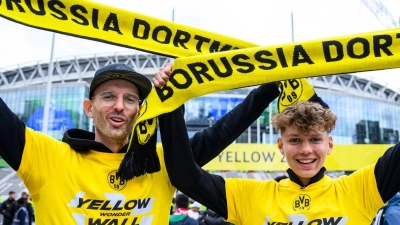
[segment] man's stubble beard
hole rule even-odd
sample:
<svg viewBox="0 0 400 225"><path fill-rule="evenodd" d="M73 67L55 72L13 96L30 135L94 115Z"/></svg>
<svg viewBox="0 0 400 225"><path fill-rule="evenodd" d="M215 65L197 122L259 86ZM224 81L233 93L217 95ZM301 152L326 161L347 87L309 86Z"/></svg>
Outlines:
<svg viewBox="0 0 400 225"><path fill-rule="evenodd" d="M138 108L137 108L135 117L129 122L129 125L125 124L128 126L126 130L122 128L119 130L123 132L119 135L114 133L107 129L107 126L111 126L107 121L106 117L102 118L94 107L93 108L93 117L95 128L98 132L107 137L117 142L117 143L126 144L128 140L128 137L132 130L134 124L137 119L138 115L139 115ZM109 115L108 113L107 116Z"/></svg>

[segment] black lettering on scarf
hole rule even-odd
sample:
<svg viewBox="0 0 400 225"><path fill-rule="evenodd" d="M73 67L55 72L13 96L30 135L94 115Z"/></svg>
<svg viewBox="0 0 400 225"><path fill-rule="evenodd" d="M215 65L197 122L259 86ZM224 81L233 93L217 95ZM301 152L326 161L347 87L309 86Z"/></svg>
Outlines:
<svg viewBox="0 0 400 225"><path fill-rule="evenodd" d="M303 63L314 64L310 57L306 51L302 46L303 45L296 45L294 48L293 59L292 66L298 66L298 64Z"/></svg>
<svg viewBox="0 0 400 225"><path fill-rule="evenodd" d="M111 30L116 32L121 35L123 35L122 34L119 27L117 16L115 13L110 13L105 22L103 28L104 31L108 31Z"/></svg>
<svg viewBox="0 0 400 225"><path fill-rule="evenodd" d="M59 9L60 7L61 8L65 9L66 8L64 4L60 1L49 1L48 4L48 8L54 13L50 13L54 18L62 20L67 20L68 18L66 14ZM57 8L55 7L58 6L59 8Z"/></svg>
<svg viewBox="0 0 400 225"><path fill-rule="evenodd" d="M178 45L182 46L183 48L188 49L185 45L185 43L189 42L191 36L188 32L180 30L177 30L176 34L174 38L173 43L175 47L179 47Z"/></svg>
<svg viewBox="0 0 400 225"><path fill-rule="evenodd" d="M223 78L231 76L233 72L233 70L226 57L224 57L220 58L221 61L224 66L225 73L224 71L223 73L213 59L208 60L209 63L215 74L220 77Z"/></svg>
<svg viewBox="0 0 400 225"><path fill-rule="evenodd" d="M150 25L146 21L139 19L135 19L134 21L132 33L133 35L133 37L140 39L147 40L149 36L150 29ZM142 30L141 28L142 26Z"/></svg>
<svg viewBox="0 0 400 225"><path fill-rule="evenodd" d="M210 41L210 39L208 38L197 35L196 36L195 34L194 39L199 41L197 42L196 46L196 50L199 52L203 52L201 50L202 45L204 42L209 43Z"/></svg>
<svg viewBox="0 0 400 225"><path fill-rule="evenodd" d="M38 3L39 10L37 10L33 8L31 0L25 0L26 5L27 5L31 12L37 15L44 15L46 14L44 6L44 1L42 0L37 0L37 5Z"/></svg>
<svg viewBox="0 0 400 225"><path fill-rule="evenodd" d="M176 88L181 89L187 89L192 83L192 78L185 70L179 69L175 69L169 80ZM179 74L185 79L185 82L183 83L179 83L176 79Z"/></svg>
<svg viewBox="0 0 400 225"><path fill-rule="evenodd" d="M13 11L14 9L12 3L14 3L14 4L18 9L21 12L25 12L25 11L21 5L20 6L21 1L19 0L6 0L6 3L7 9Z"/></svg>
<svg viewBox="0 0 400 225"><path fill-rule="evenodd" d="M147 133L147 130L146 121L143 121L138 124L139 128L140 134L142 134L142 135Z"/></svg>
<svg viewBox="0 0 400 225"><path fill-rule="evenodd" d="M74 18L71 20L78 24L85 26L88 26L89 24L88 20L83 15L78 12L80 11L82 13L87 14L88 12L85 7L84 7L81 5L72 5L70 11L71 9L71 14L73 14L77 19ZM81 20L76 20L79 19Z"/></svg>
<svg viewBox="0 0 400 225"><path fill-rule="evenodd" d="M327 62L334 62L342 60L344 56L343 45L338 41L332 40L334 41L326 41L322 42L324 55L326 63ZM336 53L334 57L332 51L332 50L336 50L335 53Z"/></svg>
<svg viewBox="0 0 400 225"><path fill-rule="evenodd" d="M370 46L368 40L367 40L364 38L354 38L350 40L347 45L347 52L348 54L351 58L360 59L367 57L370 53ZM357 55L354 51L354 46L358 43L362 44L363 50L363 51L361 54Z"/></svg>
<svg viewBox="0 0 400 225"><path fill-rule="evenodd" d="M387 56L391 56L394 54L387 48L392 45L392 37L389 35L375 35L377 36L373 36L373 40L374 52L375 57L381 57L381 49ZM381 43L381 41L382 40L385 42Z"/></svg>
<svg viewBox="0 0 400 225"><path fill-rule="evenodd" d="M233 47L232 46L228 44L224 45L220 50L219 47L221 43L218 41L213 41L210 47L209 52L211 53L216 52L220 52L229 50Z"/></svg>
<svg viewBox="0 0 400 225"><path fill-rule="evenodd" d="M157 88L155 88L156 92L159 97L159 98L161 101L162 102L166 101L168 99L173 96L173 89L167 85L162 88L163 89ZM171 78L176 72L180 72L182 71L187 72L185 71L180 69L175 69L171 75Z"/></svg>
<svg viewBox="0 0 400 225"><path fill-rule="evenodd" d="M214 80L214 79L211 75L207 73L208 69L207 65L203 63L199 62L197 63L192 63L187 65L190 70L196 79L199 84L203 83L204 82L201 76L203 76L209 80L210 81Z"/></svg>
<svg viewBox="0 0 400 225"><path fill-rule="evenodd" d="M254 71L255 67L254 65L248 62L242 61L240 60L249 60L250 58L250 57L244 54L238 54L234 56L233 55L232 60L233 64L243 67L248 67L246 68L240 68L236 69L238 72L243 73L249 73Z"/></svg>
<svg viewBox="0 0 400 225"><path fill-rule="evenodd" d="M276 50L278 55L279 61L280 59L280 65L281 63L282 68L284 68L288 67L287 61L282 48L277 48Z"/></svg>
<svg viewBox="0 0 400 225"><path fill-rule="evenodd" d="M153 32L152 35L152 39L157 42L163 44L169 44L172 36L172 32L168 27L164 26L159 26L155 27ZM159 36L163 36L158 34L161 32L161 33L165 33L165 37L164 40L160 40L159 37Z"/></svg>
<svg viewBox="0 0 400 225"><path fill-rule="evenodd" d="M277 63L273 60L268 58L262 57L265 56L270 56L274 55L269 51L267 50L262 50L255 53L255 58L258 62L265 63L269 64L269 66L262 65L258 66L260 69L267 70L273 69L277 67Z"/></svg>
<svg viewBox="0 0 400 225"><path fill-rule="evenodd" d="M92 24L95 29L99 29L98 24L98 20L99 10L94 8L93 7L92 14Z"/></svg>

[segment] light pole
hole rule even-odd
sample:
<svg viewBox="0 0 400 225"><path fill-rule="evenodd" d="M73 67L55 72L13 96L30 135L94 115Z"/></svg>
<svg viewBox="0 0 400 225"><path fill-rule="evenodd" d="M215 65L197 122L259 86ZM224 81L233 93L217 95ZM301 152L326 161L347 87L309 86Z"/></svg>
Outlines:
<svg viewBox="0 0 400 225"><path fill-rule="evenodd" d="M42 132L46 134L48 133L48 124L49 120L50 102L52 85L52 78L54 66L53 65L54 48L55 38L55 34L53 31L52 39L52 43L50 60L47 77L46 93L45 98L44 110L43 117Z"/></svg>

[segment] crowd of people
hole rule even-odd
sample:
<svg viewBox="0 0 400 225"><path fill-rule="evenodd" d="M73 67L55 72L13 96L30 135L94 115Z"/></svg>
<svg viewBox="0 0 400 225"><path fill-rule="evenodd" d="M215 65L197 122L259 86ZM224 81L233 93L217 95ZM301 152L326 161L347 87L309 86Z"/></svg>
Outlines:
<svg viewBox="0 0 400 225"><path fill-rule="evenodd" d="M169 222L170 225L231 225L231 223L225 222L223 217L220 216L210 209L203 208L203 206L199 203L190 199L185 195L179 192L173 200L174 203L170 217Z"/></svg>
<svg viewBox="0 0 400 225"><path fill-rule="evenodd" d="M3 217L2 225L31 225L34 221L34 210L32 201L30 197L27 192L22 192L19 199L14 191L10 191L8 198L1 203L0 209L0 213Z"/></svg>

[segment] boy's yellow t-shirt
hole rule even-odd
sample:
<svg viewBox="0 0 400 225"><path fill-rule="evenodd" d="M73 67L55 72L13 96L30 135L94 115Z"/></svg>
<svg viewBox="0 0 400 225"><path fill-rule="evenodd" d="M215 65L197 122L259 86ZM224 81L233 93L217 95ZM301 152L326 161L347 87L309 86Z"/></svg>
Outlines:
<svg viewBox="0 0 400 225"><path fill-rule="evenodd" d="M325 176L319 181L303 188L289 179L284 179L278 183L274 180L266 181L262 181L246 179L236 179L234 178L225 180L228 210L228 221L238 225L332 225L369 225L379 209L384 205L377 188L374 172L374 165L370 165L356 172L349 176L343 176L337 179L333 179L329 176Z"/></svg>

